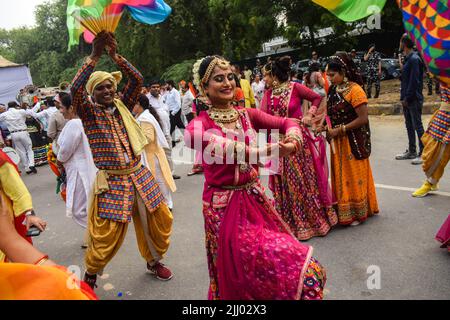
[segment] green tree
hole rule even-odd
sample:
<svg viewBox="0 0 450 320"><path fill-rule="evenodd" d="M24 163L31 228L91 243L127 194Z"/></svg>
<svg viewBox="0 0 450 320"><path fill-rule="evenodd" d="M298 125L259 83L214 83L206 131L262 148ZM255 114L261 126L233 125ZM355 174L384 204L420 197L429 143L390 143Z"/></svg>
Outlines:
<svg viewBox="0 0 450 320"><path fill-rule="evenodd" d="M278 3L280 1L266 0L253 1L251 0L238 0L234 1L220 0L209 0L210 11L213 18L221 30L221 52L228 58L234 60L239 60L253 56L260 51L264 42L270 40L279 33L279 15L282 8Z"/></svg>
<svg viewBox="0 0 450 320"><path fill-rule="evenodd" d="M162 79L167 80L172 80L176 82L177 83L181 81L181 80L190 81L192 80L192 72L193 66L196 60L187 60L177 64L176 64L170 67L165 71L161 77Z"/></svg>

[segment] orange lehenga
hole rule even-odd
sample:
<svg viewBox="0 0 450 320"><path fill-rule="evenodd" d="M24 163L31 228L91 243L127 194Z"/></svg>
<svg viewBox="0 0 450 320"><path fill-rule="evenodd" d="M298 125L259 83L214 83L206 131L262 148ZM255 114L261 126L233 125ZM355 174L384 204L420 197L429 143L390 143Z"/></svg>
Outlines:
<svg viewBox="0 0 450 320"><path fill-rule="evenodd" d="M350 131L344 136L334 138L332 141L331 164L331 176L333 192L337 200L337 207L339 222L342 225L348 225L355 221L362 222L368 218L379 212L374 182L369 158L370 152L370 133L369 124L364 127ZM328 99L328 113L333 127L352 122L357 116L355 109L367 103L367 98L362 88L357 83L351 83L348 91L342 93L338 93L335 87L330 88Z"/></svg>

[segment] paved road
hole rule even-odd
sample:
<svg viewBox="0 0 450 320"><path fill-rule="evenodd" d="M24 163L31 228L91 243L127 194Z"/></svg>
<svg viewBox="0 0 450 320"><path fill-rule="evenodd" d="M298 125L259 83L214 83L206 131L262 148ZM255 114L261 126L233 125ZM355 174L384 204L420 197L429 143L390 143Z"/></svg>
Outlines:
<svg viewBox="0 0 450 320"><path fill-rule="evenodd" d="M442 194L414 200L404 188L414 188L420 185L424 179L420 166L413 166L407 161L395 161L394 156L406 149L407 141L402 117L397 116L384 117L372 117L373 145L372 165L380 208L380 215L357 227L337 227L325 237L313 239L307 242L314 247L314 254L326 268L328 276L325 299L450 299L450 256L434 239L437 230L450 212L450 168L442 179L441 188ZM174 225L171 247L164 262L174 271L174 278L168 282L162 282L145 273L145 263L139 256L132 225L120 251L108 266L102 279L99 279L97 293L101 299L207 299L208 274L204 244L203 218L201 212L201 196L204 176L187 177L191 153L178 147L176 159L180 162L175 171L183 178L177 181L178 190L175 196ZM48 167L42 167L37 175L23 177L33 195L36 211L49 222L49 230L36 239L36 245L60 264L83 266L83 252L80 248L83 232L77 225L65 216L64 204L55 194L55 179ZM368 266L378 266L381 273L380 289L367 289Z"/></svg>

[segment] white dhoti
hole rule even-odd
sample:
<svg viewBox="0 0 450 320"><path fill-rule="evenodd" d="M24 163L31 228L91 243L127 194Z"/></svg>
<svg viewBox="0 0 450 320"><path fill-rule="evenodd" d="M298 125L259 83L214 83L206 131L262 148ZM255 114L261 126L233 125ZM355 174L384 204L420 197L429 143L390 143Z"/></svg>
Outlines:
<svg viewBox="0 0 450 320"><path fill-rule="evenodd" d="M17 152L20 158L21 163L25 170L28 171L30 167L34 167L35 165L34 157L34 153L32 149L32 142L29 133L26 131L11 133L11 138L14 148Z"/></svg>
<svg viewBox="0 0 450 320"><path fill-rule="evenodd" d="M166 201L167 206L171 209L173 208L173 204L172 193L168 186L167 185L160 167L159 161L156 156L155 159L155 172L154 177L156 181L159 186L160 190L164 197Z"/></svg>

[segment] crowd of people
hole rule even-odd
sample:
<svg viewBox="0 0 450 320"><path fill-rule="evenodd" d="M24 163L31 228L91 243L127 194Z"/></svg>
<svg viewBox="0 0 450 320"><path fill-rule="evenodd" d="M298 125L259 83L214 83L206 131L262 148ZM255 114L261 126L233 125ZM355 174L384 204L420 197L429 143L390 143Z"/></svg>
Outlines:
<svg viewBox="0 0 450 320"><path fill-rule="evenodd" d="M380 94L378 58L373 45L366 55L371 71L366 92L359 67L349 53L339 52L327 59L325 71L316 52L312 56L308 72L299 79L293 70L291 57L272 59L263 66L259 60L255 69L233 65L222 56L207 56L194 63L192 82L156 81L145 84L143 77L135 67L117 52L117 43L113 34L104 32L94 39L92 52L73 80L69 93L61 92L54 98L30 107L12 102L0 111L0 121L8 128L11 144L16 149L26 173L36 173L36 162L45 146L45 153L64 188L67 213L83 230L84 240L80 245L86 249L84 283L92 289L79 288L84 297L94 297L97 279L122 245L129 223L133 222L140 253L148 271L161 281L169 281L174 275L162 261L170 246L176 186L172 150L179 141L174 134L177 128L183 132L185 145L196 151L194 164L188 176L204 173L205 185L202 196L208 269L210 278L209 299L295 299L313 300L322 299L327 278L325 267L312 256L313 248L303 242L317 236L326 236L336 225L357 226L380 212L371 167L371 133L368 112L371 83L375 84L375 99ZM450 157L449 142L450 113L448 88L441 87L442 104L426 132L419 125L422 82L416 80L420 64L409 37L402 37L401 48L406 57L403 68L401 97L410 144L408 151L396 159L423 158L423 166L427 181L413 196L423 196L436 189ZM2 197L2 210L15 227L7 232L27 240L27 230L33 225L43 232L47 223L34 214L31 197L19 175L19 170L7 155L0 150L0 177ZM54 265L48 256L38 251L28 242L20 249L3 240L4 233L0 233L0 248L6 255L0 257L16 263L32 263L36 265ZM97 63L105 51L121 71L115 72L94 71ZM450 216L438 234L438 239L450 250ZM270 170L269 185L273 199L267 196L259 177L262 167ZM267 134L267 144L257 145L258 133ZM46 136L45 141L33 142L33 133ZM123 74L127 79L126 86L118 90ZM415 148L416 133L419 139L419 154ZM33 121L43 125L31 130Z"/></svg>

